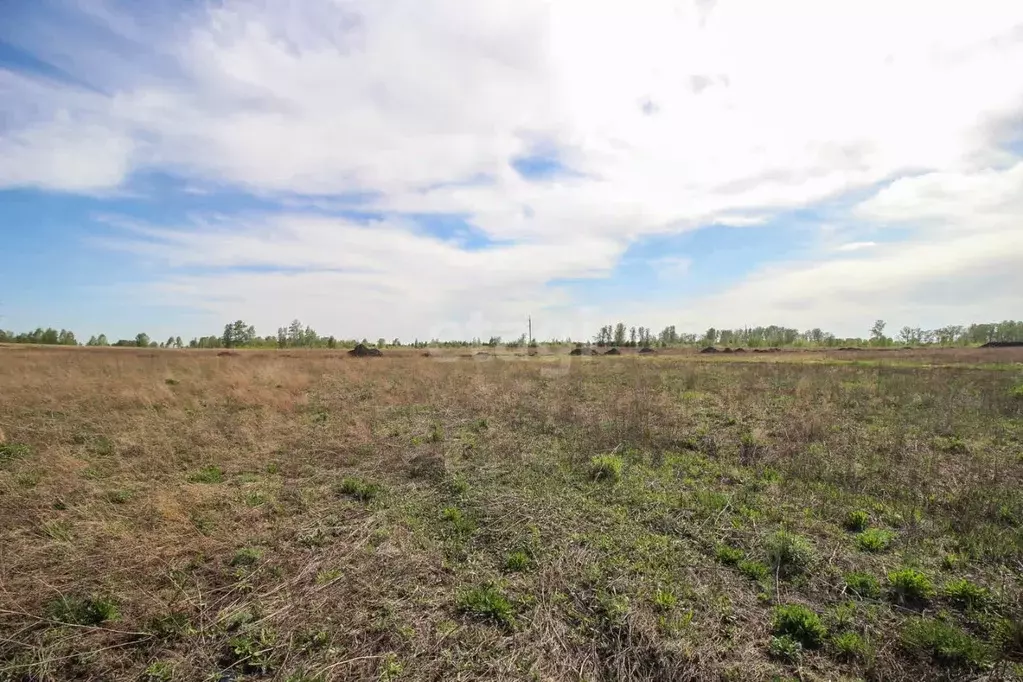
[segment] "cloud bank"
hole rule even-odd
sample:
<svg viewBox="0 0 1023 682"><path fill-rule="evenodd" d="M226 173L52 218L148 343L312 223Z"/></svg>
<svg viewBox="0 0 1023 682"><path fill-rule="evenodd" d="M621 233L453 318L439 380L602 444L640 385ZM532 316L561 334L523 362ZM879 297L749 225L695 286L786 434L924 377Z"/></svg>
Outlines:
<svg viewBox="0 0 1023 682"><path fill-rule="evenodd" d="M341 335L430 336L512 334L526 314L548 318L551 335L590 335L610 317L651 325L729 326L778 322L863 334L865 321L885 316L922 324L1018 315L1022 254L1023 7L1013 2L940 3L904 2L644 2L639 6L587 1L311 0L303 3L221 2L180 7L83 1L22 14L0 36L48 68L0 67L0 187L107 196L130 192L147 176L173 177L202 192L241 191L274 204L273 210L208 212L171 225L156 214L143 224L91 227L89 237L153 266L144 294L219 319L242 317L267 330L296 317ZM626 306L587 299L565 282L613 279L628 248L644 240L731 225L753 230L783 226L790 215L839 201L826 220L844 241L827 249L796 233L786 254L750 265L740 278L722 277L711 292ZM691 276L703 252L662 253L650 283L621 279L621 288L640 292ZM462 227L456 235L437 227L453 216Z"/></svg>

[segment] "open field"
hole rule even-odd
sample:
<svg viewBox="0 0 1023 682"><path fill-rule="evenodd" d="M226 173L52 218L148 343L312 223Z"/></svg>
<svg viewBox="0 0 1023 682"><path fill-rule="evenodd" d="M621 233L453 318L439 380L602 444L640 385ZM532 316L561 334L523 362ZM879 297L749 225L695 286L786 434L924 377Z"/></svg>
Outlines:
<svg viewBox="0 0 1023 682"><path fill-rule="evenodd" d="M213 352L0 347L0 672L0 680L490 680L1003 679L1023 678L1023 364L1022 349L800 353L728 356L664 352L652 357L459 357L457 352L353 360L340 352L245 352L226 358Z"/></svg>

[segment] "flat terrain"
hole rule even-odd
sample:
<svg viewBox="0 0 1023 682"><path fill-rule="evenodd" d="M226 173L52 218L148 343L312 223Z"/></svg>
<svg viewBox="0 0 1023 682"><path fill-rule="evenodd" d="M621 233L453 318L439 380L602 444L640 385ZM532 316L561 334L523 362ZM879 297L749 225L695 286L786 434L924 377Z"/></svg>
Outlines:
<svg viewBox="0 0 1023 682"><path fill-rule="evenodd" d="M245 352L221 358L215 352L0 347L0 680L475 680L1020 679L1023 673L1023 356L1019 349L712 355L686 353L620 357L403 355L360 360L329 352Z"/></svg>

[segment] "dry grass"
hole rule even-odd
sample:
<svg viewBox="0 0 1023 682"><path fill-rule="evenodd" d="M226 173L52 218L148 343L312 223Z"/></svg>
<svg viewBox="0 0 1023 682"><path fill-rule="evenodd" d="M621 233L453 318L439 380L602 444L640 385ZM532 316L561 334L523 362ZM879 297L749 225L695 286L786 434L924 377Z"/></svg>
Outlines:
<svg viewBox="0 0 1023 682"><path fill-rule="evenodd" d="M383 359L349 359L339 352L242 353L234 358L191 351L0 348L0 564L0 680L489 679L585 680L915 678L1020 675L1023 550L1023 401L1012 393L1022 379L1017 349L949 352L813 353L720 357L668 353L652 357L590 358L395 354ZM809 605L828 632L812 649L777 634L776 604ZM857 510L892 540L879 551L863 551L847 520ZM915 600L887 577L913 567L932 581L935 593ZM621 462L620 476L593 476L591 459L606 463ZM848 586L853 572L876 577L878 592Z"/></svg>

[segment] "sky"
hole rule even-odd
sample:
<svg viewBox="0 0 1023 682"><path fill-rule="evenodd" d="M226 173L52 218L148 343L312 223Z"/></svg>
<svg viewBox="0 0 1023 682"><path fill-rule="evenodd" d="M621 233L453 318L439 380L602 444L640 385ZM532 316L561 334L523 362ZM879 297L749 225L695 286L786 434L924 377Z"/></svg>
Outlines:
<svg viewBox="0 0 1023 682"><path fill-rule="evenodd" d="M400 339L518 337L531 315L535 337L584 339L609 322L688 331L774 324L862 337L879 317L895 328L1023 318L1023 4L1017 1L809 0L642 0L280 0L37 0L0 3L0 327L22 331L45 325L114 338L214 335L229 321L243 319L265 335L297 318L326 336Z"/></svg>

